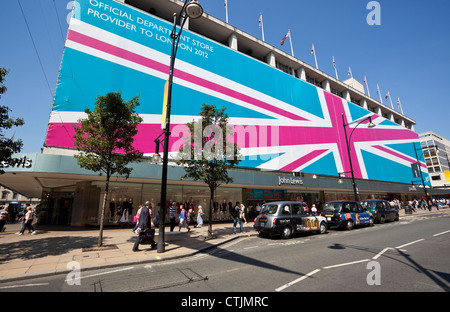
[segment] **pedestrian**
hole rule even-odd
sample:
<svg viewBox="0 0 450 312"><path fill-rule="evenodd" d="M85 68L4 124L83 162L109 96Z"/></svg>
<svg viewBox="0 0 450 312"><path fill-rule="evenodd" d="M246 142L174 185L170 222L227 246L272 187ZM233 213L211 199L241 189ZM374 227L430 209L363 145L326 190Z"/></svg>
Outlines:
<svg viewBox="0 0 450 312"><path fill-rule="evenodd" d="M135 232L137 230L138 226L139 219L141 211L143 207L143 205L139 205L138 211L137 212L135 216L134 217L134 222L136 223L134 228L133 228L132 232Z"/></svg>
<svg viewBox="0 0 450 312"><path fill-rule="evenodd" d="M121 225L122 229L126 223L127 226L129 221L128 212L128 208L126 207L124 207L122 213L122 215L119 221Z"/></svg>
<svg viewBox="0 0 450 312"><path fill-rule="evenodd" d="M242 221L240 217L240 210L241 210L239 202L236 202L236 204L234 208L234 213L232 209L231 211L234 222L233 223L233 233L236 234L236 225L239 221L240 227L240 231L242 234L243 230L243 226Z"/></svg>
<svg viewBox="0 0 450 312"><path fill-rule="evenodd" d="M247 224L247 223L245 215L245 208L244 204L241 204L240 207L240 218L246 222L243 224Z"/></svg>
<svg viewBox="0 0 450 312"><path fill-rule="evenodd" d="M157 211L156 214L155 219L154 217L153 222L156 228L159 228L160 219L159 215L159 211Z"/></svg>
<svg viewBox="0 0 450 312"><path fill-rule="evenodd" d="M18 235L22 235L25 229L28 229L30 234L32 235L36 234L36 230L35 232L33 225L32 227L33 218L33 214L34 216L33 210L30 205L27 208L27 212L25 216L25 225L22 231L22 228Z"/></svg>
<svg viewBox="0 0 450 312"><path fill-rule="evenodd" d="M181 208L180 217L179 227L179 231L181 231L181 227L186 227L189 233L190 229L189 226L187 222L187 213L183 205L180 205Z"/></svg>
<svg viewBox="0 0 450 312"><path fill-rule="evenodd" d="M311 211L313 215L317 215L317 209L315 204L312 204L312 206Z"/></svg>
<svg viewBox="0 0 450 312"><path fill-rule="evenodd" d="M195 225L194 225L196 221L195 219L195 215L194 208L192 207L190 208L189 209L188 213L189 219L188 224L192 224L195 228Z"/></svg>
<svg viewBox="0 0 450 312"><path fill-rule="evenodd" d="M17 208L14 206L12 207L8 207L8 209L10 216L9 220L11 223L15 223L16 221L17 212Z"/></svg>
<svg viewBox="0 0 450 312"><path fill-rule="evenodd" d="M0 210L0 232L4 232L6 230L6 226L5 225L8 219L8 213L9 205L7 205L7 206Z"/></svg>
<svg viewBox="0 0 450 312"><path fill-rule="evenodd" d="M173 202L169 209L169 215L170 227L170 231L172 232L175 226L176 222L176 211L175 202Z"/></svg>
<svg viewBox="0 0 450 312"><path fill-rule="evenodd" d="M257 217L260 213L261 209L260 203L257 203L256 210Z"/></svg>
<svg viewBox="0 0 450 312"><path fill-rule="evenodd" d="M203 223L203 219L202 217L204 213L203 214L202 206L200 205L198 205L197 218L197 227L200 228L202 227Z"/></svg>
<svg viewBox="0 0 450 312"><path fill-rule="evenodd" d="M14 234L21 235L22 235L25 229L25 213L23 216L18 219L18 221L21 221L21 227L19 231L20 232L18 232ZM24 210L26 211L28 206L30 206L29 202L27 205L26 203L26 206Z"/></svg>
<svg viewBox="0 0 450 312"><path fill-rule="evenodd" d="M141 210L138 223L138 227L136 231L138 235L132 249L133 252L141 251L139 249L139 245L142 239L150 232L151 228L151 222L152 224L151 216L150 214L148 205L144 205Z"/></svg>

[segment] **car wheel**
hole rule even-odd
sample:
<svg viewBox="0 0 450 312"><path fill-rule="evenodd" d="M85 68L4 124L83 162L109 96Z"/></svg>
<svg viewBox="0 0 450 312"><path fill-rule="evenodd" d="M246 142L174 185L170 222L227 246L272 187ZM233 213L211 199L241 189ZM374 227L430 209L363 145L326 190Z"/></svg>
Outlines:
<svg viewBox="0 0 450 312"><path fill-rule="evenodd" d="M348 220L346 225L346 229L348 230L352 230L353 229L353 225L354 225L352 220Z"/></svg>
<svg viewBox="0 0 450 312"><path fill-rule="evenodd" d="M324 222L323 221L320 225L319 232L320 230L320 234L326 234L328 229L327 224Z"/></svg>
<svg viewBox="0 0 450 312"><path fill-rule="evenodd" d="M285 226L282 231L282 238L287 239L289 239L292 235L292 230L290 226Z"/></svg>
<svg viewBox="0 0 450 312"><path fill-rule="evenodd" d="M381 216L380 218L380 222L381 224L385 223L386 218L384 217L386 216Z"/></svg>
<svg viewBox="0 0 450 312"><path fill-rule="evenodd" d="M374 219L371 217L369 221L369 226L374 226Z"/></svg>

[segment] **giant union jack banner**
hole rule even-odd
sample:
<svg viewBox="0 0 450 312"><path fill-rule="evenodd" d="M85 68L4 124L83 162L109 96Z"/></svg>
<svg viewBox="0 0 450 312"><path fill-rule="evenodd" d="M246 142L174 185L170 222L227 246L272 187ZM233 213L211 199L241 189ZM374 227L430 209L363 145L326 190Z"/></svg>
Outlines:
<svg viewBox="0 0 450 312"><path fill-rule="evenodd" d="M408 183L414 180L410 164L417 162L414 145L419 140L416 133L315 86L287 74L260 61L187 30L183 30L175 65L172 103L170 152L175 154L180 146L180 137L186 129L186 123L196 119L203 103L225 107L243 157L240 166L282 171L303 172L336 176L340 173L350 171L349 160L343 124L343 115L346 124L353 123L346 128L350 139L350 151L355 177L366 179ZM73 139L74 127L83 116L85 108L94 109L96 96L119 90L126 101L137 95L141 104L137 111L144 120L135 141L136 147L147 156L155 152L154 139L161 134L161 117L165 83L168 78L171 43L170 34L172 27L170 23L123 4L110 0L77 0L68 31L53 107L51 112L45 145L51 147L74 148ZM420 165L424 175L429 177L419 148ZM368 127L368 121L357 124L369 116L376 125L373 129Z"/></svg>

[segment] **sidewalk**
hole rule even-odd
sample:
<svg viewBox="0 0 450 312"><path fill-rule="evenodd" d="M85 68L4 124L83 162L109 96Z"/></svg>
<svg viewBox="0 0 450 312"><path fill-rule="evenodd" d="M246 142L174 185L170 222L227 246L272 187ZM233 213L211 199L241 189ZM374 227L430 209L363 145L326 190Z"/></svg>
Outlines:
<svg viewBox="0 0 450 312"><path fill-rule="evenodd" d="M140 245L140 252L133 252L132 248L137 235L131 232L131 228L105 228L103 234L103 241L104 247L100 249L96 248L99 234L99 229L50 226L35 226L37 235L31 235L26 232L21 236L15 235L20 227L20 223L12 224L7 224L5 232L0 233L0 283L7 281L20 280L35 277L69 273L73 268L67 268L68 262L77 261L80 265L82 271L86 270L144 263L156 262L190 256L210 249L240 237L245 237L258 234L253 228L253 222L248 222L244 227L244 233L233 234L233 222L213 223L213 232L217 238L205 240L208 227L206 223L202 228L191 228L189 234L185 228L181 232L175 231L171 233L169 227L165 227L165 238L166 244L164 253L158 253L156 248L152 250L149 245ZM400 220L420 215L435 214L437 211L434 207L431 212L420 209L412 214L405 214L404 210L400 210ZM438 211L442 211L449 213L450 209L442 209Z"/></svg>
<svg viewBox="0 0 450 312"><path fill-rule="evenodd" d="M126 228L105 228L103 232L103 248L96 248L100 231L96 228L79 228L55 226L35 226L36 234L31 236L26 229L22 236L14 234L20 230L20 223L12 224L7 224L5 232L0 233L0 282L11 281L70 272L72 268L67 268L68 262L77 261L80 265L82 271L123 265L155 262L189 256L202 252L243 236L257 235L252 222L244 223L244 232L239 234L239 225L237 225L237 234L233 234L233 222L213 223L213 233L216 238L205 240L209 226L205 223L202 228L191 228L189 234L185 228L178 232L178 225L172 233L169 227L165 226L165 253L158 253L157 248L151 249L150 245L139 245L140 252L133 252L132 248L137 236L131 231L132 227ZM158 242L157 234L154 241Z"/></svg>

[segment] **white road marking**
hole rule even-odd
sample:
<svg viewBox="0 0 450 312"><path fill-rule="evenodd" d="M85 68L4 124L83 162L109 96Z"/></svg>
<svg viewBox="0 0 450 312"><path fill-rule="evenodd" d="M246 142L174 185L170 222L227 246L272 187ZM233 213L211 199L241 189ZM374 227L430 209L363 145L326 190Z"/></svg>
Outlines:
<svg viewBox="0 0 450 312"><path fill-rule="evenodd" d="M10 289L14 288L29 287L33 287L40 286L49 285L49 283L39 283L37 284L32 284L18 285L6 286L0 287L0 289Z"/></svg>
<svg viewBox="0 0 450 312"><path fill-rule="evenodd" d="M382 251L372 258L374 260L378 259L382 254L388 250L395 250L395 248L387 247L388 248L384 248Z"/></svg>
<svg viewBox="0 0 450 312"><path fill-rule="evenodd" d="M450 230L443 232L433 235L434 237L442 235L450 232Z"/></svg>
<svg viewBox="0 0 450 312"><path fill-rule="evenodd" d="M280 287L276 289L274 290L278 292L279 292L301 281L307 278L320 271L320 269L317 269L295 280Z"/></svg>
<svg viewBox="0 0 450 312"><path fill-rule="evenodd" d="M369 259L363 259L365 260L361 260L350 262L339 264L334 265L325 267L323 267L323 269L327 269L339 267L344 266L350 265L358 263L367 262L371 260Z"/></svg>
<svg viewBox="0 0 450 312"><path fill-rule="evenodd" d="M109 274L115 273L128 270L134 269L134 267L127 267L129 268L125 268L111 271L100 273L84 276L73 278L76 279L80 279L92 277L104 275ZM64 281L67 282L67 280Z"/></svg>
<svg viewBox="0 0 450 312"><path fill-rule="evenodd" d="M402 248L413 244L424 240L425 239L420 239L415 241L399 246L394 248L399 249L400 249Z"/></svg>

